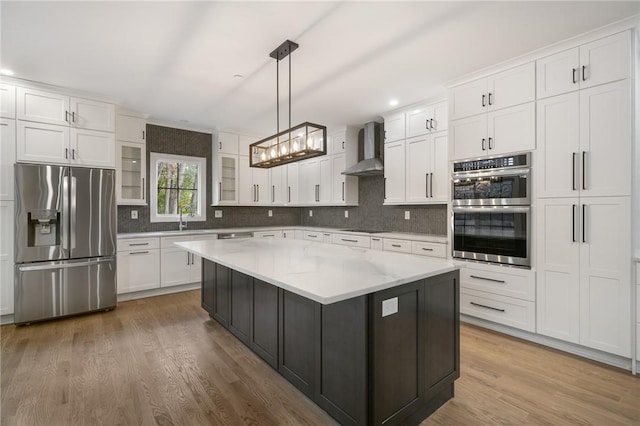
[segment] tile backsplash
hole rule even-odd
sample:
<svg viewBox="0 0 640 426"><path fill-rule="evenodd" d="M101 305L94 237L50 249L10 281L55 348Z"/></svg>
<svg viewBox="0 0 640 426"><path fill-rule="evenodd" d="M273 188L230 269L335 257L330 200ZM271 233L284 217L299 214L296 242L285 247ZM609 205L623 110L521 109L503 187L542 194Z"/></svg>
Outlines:
<svg viewBox="0 0 640 426"><path fill-rule="evenodd" d="M447 236L447 205L383 206L384 190L384 178L380 176L359 177L359 206L355 207L217 207L210 207L212 192L207 188L207 220L200 222L189 222L187 229L209 229L254 226L294 226L299 225L341 228L359 228L403 232L423 233ZM149 152L157 152L207 158L207 183L212 182L212 145L211 134L171 128L147 124L147 162L149 166ZM178 230L178 222L150 223L150 208L146 206L118 206L118 233L163 231ZM214 210L222 210L223 218L214 218ZM132 210L137 210L139 219L131 219ZM410 220L404 220L405 211L410 211ZM148 166L146 182L149 182L150 168ZM344 217L344 210L349 210L349 218ZM309 217L309 210L313 210L313 216ZM267 216L270 209L273 217Z"/></svg>

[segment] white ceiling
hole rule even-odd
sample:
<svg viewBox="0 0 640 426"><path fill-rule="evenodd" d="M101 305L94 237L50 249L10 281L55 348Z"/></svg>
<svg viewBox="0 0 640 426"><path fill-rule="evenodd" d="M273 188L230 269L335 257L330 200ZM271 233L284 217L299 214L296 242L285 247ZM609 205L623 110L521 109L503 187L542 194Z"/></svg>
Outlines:
<svg viewBox="0 0 640 426"><path fill-rule="evenodd" d="M301 45L292 55L292 125L307 121L330 125L361 125L392 109L387 102L394 97L404 106L441 93L447 81L640 12L640 2L543 2L188 2L1 2L1 67L12 69L17 77L95 93L160 121L175 122L206 129L237 129L266 135L276 132L276 61L267 55L288 38ZM287 128L287 58L281 64L281 129Z"/></svg>

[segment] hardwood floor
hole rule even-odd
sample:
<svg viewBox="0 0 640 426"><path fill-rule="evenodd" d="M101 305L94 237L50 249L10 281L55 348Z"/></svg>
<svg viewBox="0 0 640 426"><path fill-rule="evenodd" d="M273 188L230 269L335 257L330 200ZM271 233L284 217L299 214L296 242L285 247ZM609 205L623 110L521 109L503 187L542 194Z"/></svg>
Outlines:
<svg viewBox="0 0 640 426"><path fill-rule="evenodd" d="M1 327L1 385L0 424L5 425L200 425L231 424L268 425L272 424L309 425L336 424L332 419L208 316L200 307L200 291L192 291L121 303L115 311L89 315L23 327L5 326ZM461 332L461 377L456 383L456 396L425 421L425 425L530 424L592 424L597 425L640 424L640 379L627 372L469 325L463 325Z"/></svg>

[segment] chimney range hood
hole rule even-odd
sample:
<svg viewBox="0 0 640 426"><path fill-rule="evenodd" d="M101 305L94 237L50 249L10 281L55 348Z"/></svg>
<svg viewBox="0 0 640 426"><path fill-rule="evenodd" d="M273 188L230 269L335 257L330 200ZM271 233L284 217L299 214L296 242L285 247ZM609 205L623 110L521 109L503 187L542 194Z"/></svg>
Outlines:
<svg viewBox="0 0 640 426"><path fill-rule="evenodd" d="M379 158L380 154L380 147L382 143L382 124L374 122L365 123L364 130L364 159L341 173L344 175L364 176L379 175L384 173L384 166L382 160Z"/></svg>

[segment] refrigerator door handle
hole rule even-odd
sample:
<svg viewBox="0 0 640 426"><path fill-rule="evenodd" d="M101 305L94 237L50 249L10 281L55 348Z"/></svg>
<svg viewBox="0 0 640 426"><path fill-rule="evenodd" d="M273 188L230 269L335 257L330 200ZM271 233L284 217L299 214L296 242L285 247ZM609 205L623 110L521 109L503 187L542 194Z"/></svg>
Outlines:
<svg viewBox="0 0 640 426"><path fill-rule="evenodd" d="M62 223L61 230L62 250L69 250L69 223L68 219L69 215L69 176L63 176L62 181Z"/></svg>
<svg viewBox="0 0 640 426"><path fill-rule="evenodd" d="M21 272L57 269L64 269L71 268L84 267L95 264L112 262L115 259L112 255L111 257L106 257L94 259L90 259L82 261L73 261L55 262L43 264L29 264L21 265L17 269Z"/></svg>
<svg viewBox="0 0 640 426"><path fill-rule="evenodd" d="M71 249L76 248L76 235L77 209L76 194L77 190L76 177L72 175L71 179L70 192L70 240Z"/></svg>

